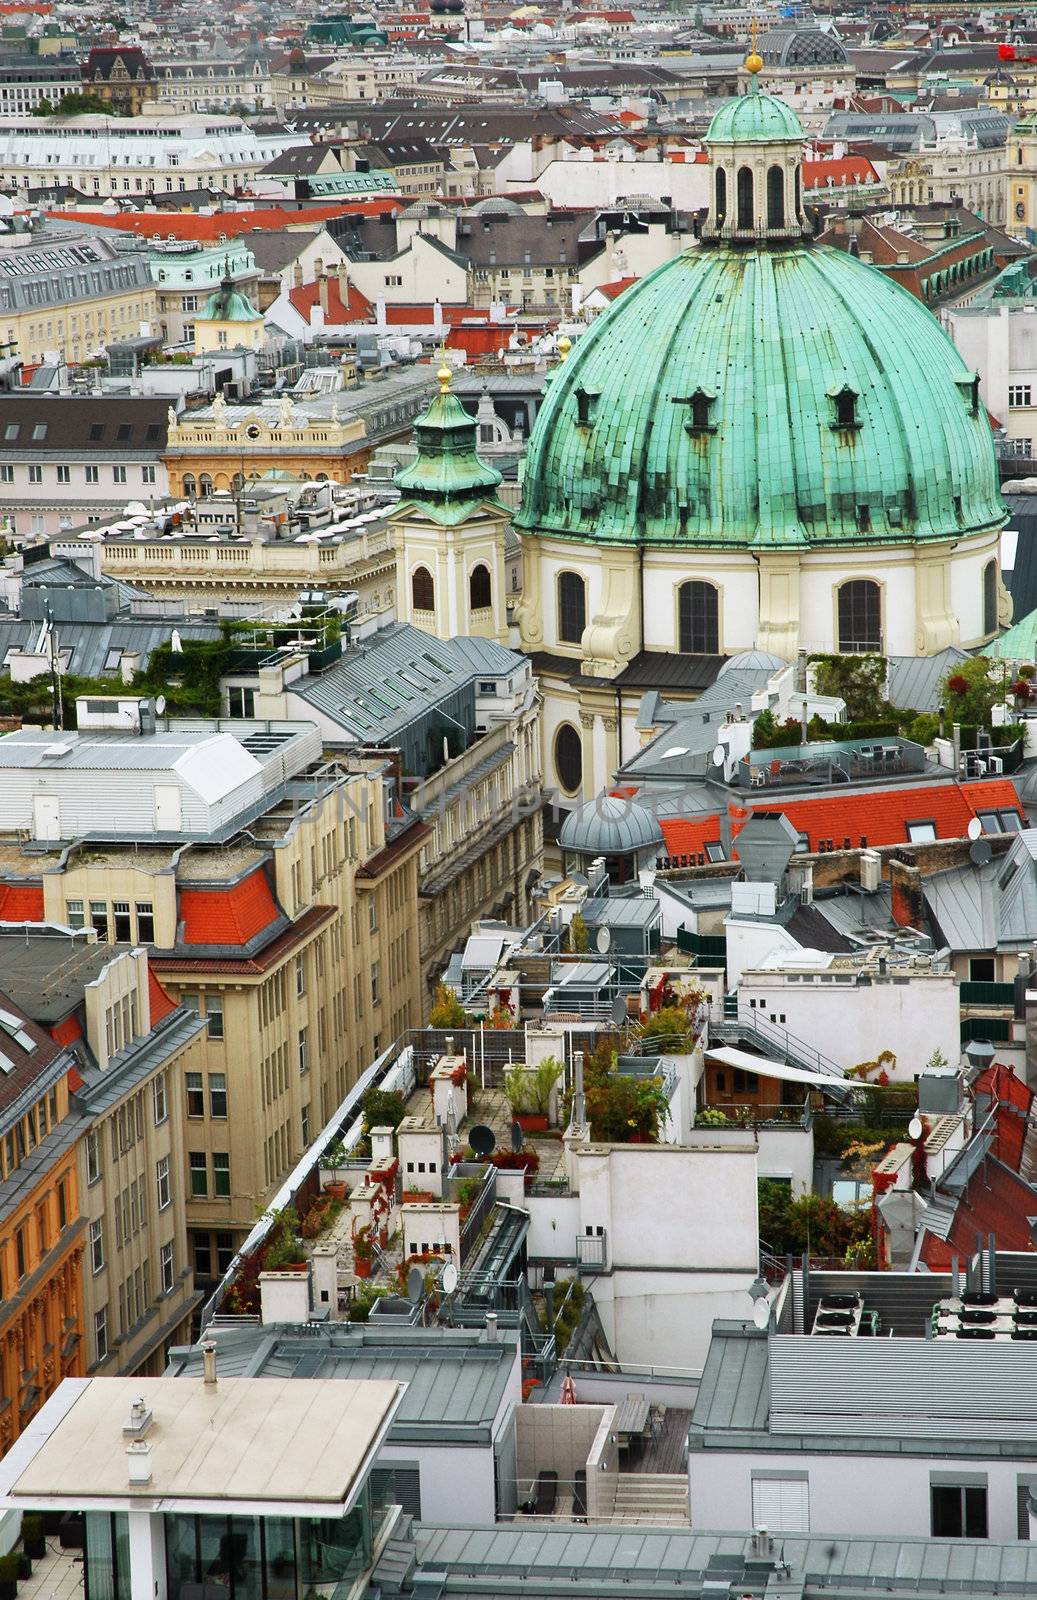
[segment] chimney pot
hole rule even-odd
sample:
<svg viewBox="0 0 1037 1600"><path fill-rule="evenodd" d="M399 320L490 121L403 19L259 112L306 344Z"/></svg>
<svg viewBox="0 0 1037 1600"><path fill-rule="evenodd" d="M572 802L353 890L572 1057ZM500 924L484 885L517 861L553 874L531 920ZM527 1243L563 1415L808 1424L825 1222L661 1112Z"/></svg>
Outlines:
<svg viewBox="0 0 1037 1600"><path fill-rule="evenodd" d="M203 1345L203 1367L204 1383L206 1387L215 1388L217 1384L216 1344L210 1340Z"/></svg>

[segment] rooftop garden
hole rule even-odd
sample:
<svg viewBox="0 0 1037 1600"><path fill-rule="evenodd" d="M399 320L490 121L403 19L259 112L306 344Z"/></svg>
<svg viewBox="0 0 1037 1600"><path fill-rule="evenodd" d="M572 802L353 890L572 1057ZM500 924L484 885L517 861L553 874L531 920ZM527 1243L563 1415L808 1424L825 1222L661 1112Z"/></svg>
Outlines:
<svg viewBox="0 0 1037 1600"><path fill-rule="evenodd" d="M807 742L898 736L923 745L931 744L940 731L938 713L894 706L886 697L888 663L882 655L868 654L856 656L813 655L809 660L816 694L845 701L846 721L830 722L815 714L807 723ZM989 729L996 745L1014 744L1021 731L1017 723L991 726L993 706L1007 701L1022 710L1036 697L1033 667L1022 667L1014 678L1003 661L976 656L958 665L941 685L947 728L956 722L962 725L962 744L968 748L978 727ZM753 723L753 749L799 746L803 743L800 719L792 718L779 722L770 710L763 710Z"/></svg>

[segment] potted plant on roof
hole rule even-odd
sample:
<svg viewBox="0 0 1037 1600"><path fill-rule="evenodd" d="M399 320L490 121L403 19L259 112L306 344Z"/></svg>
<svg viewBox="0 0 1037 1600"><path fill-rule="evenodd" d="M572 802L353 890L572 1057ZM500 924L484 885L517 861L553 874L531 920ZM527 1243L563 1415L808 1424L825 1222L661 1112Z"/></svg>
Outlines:
<svg viewBox="0 0 1037 1600"><path fill-rule="evenodd" d="M364 1279L371 1277L374 1253L374 1244L370 1225L363 1225L353 1231L352 1242L355 1276Z"/></svg>
<svg viewBox="0 0 1037 1600"><path fill-rule="evenodd" d="M562 1074L562 1064L552 1055L532 1067L517 1064L506 1071L504 1082L504 1091L514 1119L525 1132L546 1132L549 1124L552 1095Z"/></svg>
<svg viewBox="0 0 1037 1600"><path fill-rule="evenodd" d="M0 1600L16 1600L18 1580L20 1573L20 1555L16 1552L12 1552L0 1557Z"/></svg>
<svg viewBox="0 0 1037 1600"><path fill-rule="evenodd" d="M46 1540L43 1516L37 1513L27 1513L22 1517L21 1532L22 1544L25 1554L32 1560L40 1560L46 1556Z"/></svg>

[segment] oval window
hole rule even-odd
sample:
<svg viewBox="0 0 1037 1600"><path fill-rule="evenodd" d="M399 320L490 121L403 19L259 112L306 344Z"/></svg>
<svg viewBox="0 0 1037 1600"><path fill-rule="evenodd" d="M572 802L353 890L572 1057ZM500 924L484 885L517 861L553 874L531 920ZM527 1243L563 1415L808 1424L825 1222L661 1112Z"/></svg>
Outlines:
<svg viewBox="0 0 1037 1600"><path fill-rule="evenodd" d="M568 793L572 794L578 792L582 785L582 742L578 731L570 724L562 724L557 731L554 744L555 767L560 785Z"/></svg>

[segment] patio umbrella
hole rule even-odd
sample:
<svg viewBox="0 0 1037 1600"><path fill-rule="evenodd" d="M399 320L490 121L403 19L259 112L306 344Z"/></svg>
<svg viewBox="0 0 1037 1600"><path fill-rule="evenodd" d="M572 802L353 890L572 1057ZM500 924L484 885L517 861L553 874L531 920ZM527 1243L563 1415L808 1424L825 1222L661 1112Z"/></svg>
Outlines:
<svg viewBox="0 0 1037 1600"><path fill-rule="evenodd" d="M560 1403L564 1405L575 1405L577 1401L576 1393L574 1383L571 1375L567 1374L563 1380L560 1393Z"/></svg>

